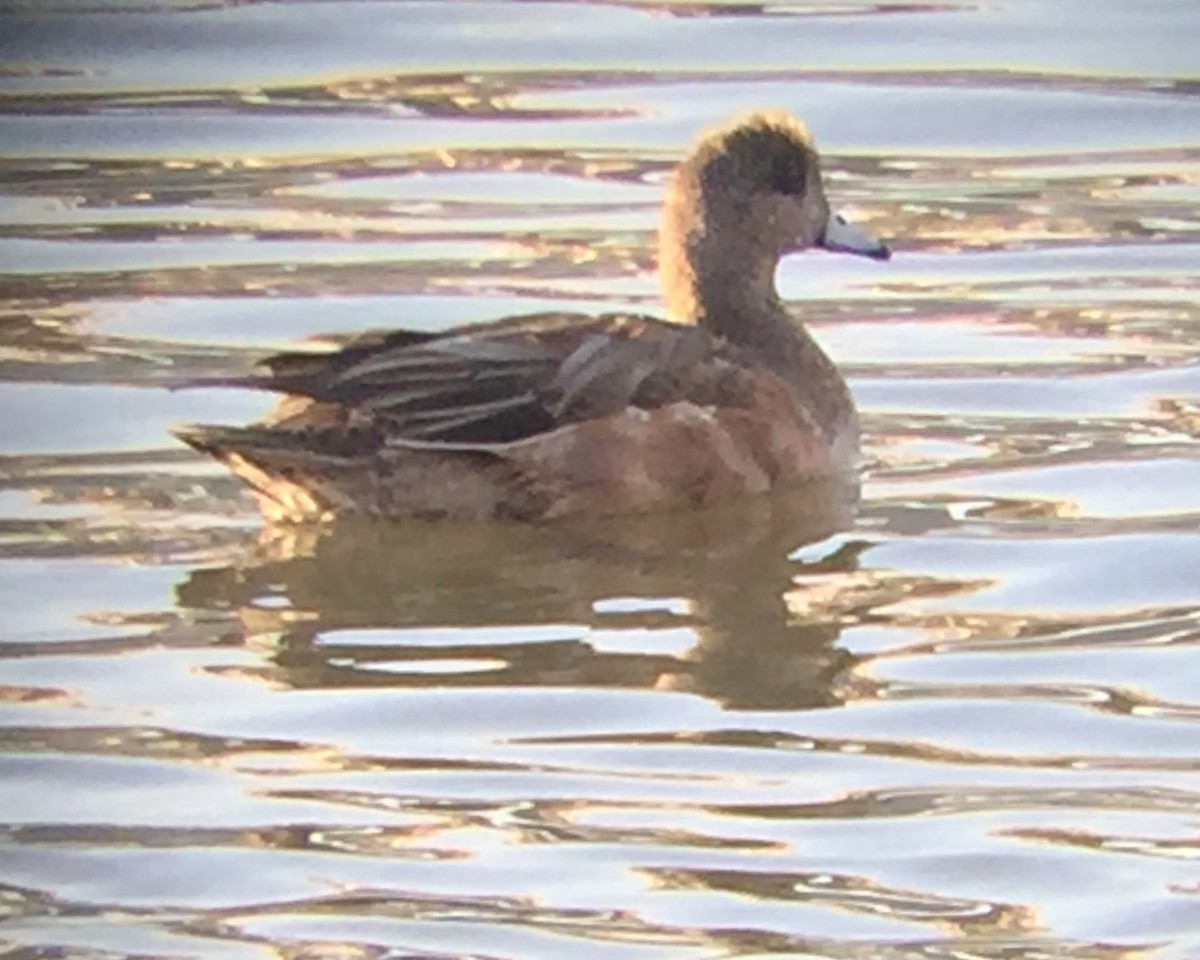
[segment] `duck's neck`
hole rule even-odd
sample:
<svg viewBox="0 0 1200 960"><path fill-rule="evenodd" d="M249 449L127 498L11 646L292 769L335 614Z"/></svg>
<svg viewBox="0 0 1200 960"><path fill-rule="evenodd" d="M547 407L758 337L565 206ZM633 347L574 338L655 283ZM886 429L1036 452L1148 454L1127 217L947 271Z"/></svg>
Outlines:
<svg viewBox="0 0 1200 960"><path fill-rule="evenodd" d="M762 249L760 240L754 237L715 236L690 218L695 207L675 208L669 199L659 237L659 270L668 314L674 322L698 325L755 354L760 362L786 380L822 426L832 433L857 430L857 420L851 395L835 365L799 322L790 316L777 293L775 283L778 253Z"/></svg>
<svg viewBox="0 0 1200 960"><path fill-rule="evenodd" d="M674 322L698 325L735 342L752 342L773 326L791 326L775 288L775 274L780 251L770 248L767 236L733 203L722 204L720 214L709 208L702 191L698 172L684 165L675 172L668 184L658 239L659 273L668 314Z"/></svg>
<svg viewBox="0 0 1200 960"><path fill-rule="evenodd" d="M705 237L669 237L664 230L659 247L659 271L668 315L675 322L698 325L736 342L750 341L779 325L790 326L787 314L776 291L774 277L776 262L771 258L737 256L724 243L719 250Z"/></svg>

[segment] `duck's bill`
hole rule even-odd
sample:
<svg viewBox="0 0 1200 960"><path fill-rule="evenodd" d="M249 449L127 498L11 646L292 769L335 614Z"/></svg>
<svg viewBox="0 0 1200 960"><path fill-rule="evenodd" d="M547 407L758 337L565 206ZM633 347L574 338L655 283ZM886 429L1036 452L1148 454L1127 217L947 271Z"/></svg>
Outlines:
<svg viewBox="0 0 1200 960"><path fill-rule="evenodd" d="M887 245L860 229L852 225L840 214L831 212L820 245L829 251L855 254L885 261L891 257L891 251Z"/></svg>

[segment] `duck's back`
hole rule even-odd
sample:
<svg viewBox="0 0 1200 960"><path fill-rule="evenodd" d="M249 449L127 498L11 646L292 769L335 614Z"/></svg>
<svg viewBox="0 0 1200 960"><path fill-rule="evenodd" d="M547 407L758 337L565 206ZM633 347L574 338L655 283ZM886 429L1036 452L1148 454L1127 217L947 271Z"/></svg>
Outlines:
<svg viewBox="0 0 1200 960"><path fill-rule="evenodd" d="M404 332L367 335L347 342L334 354L288 353L267 360L261 385L290 394L267 420L248 428L190 427L179 430L180 439L221 459L255 488L267 513L277 519L298 519L345 511L398 516L515 517L533 519L587 511L600 513L646 509L674 502L705 504L846 468L854 443L812 400L801 369L789 377L779 371L779 360L699 329L640 316L618 315L582 319L564 314L539 314L439 335Z"/></svg>

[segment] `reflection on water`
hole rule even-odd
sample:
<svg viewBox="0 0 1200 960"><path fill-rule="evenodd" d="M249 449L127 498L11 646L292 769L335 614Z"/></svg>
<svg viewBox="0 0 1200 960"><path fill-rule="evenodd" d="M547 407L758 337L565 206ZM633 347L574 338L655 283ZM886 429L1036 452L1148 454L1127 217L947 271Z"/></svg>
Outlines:
<svg viewBox="0 0 1200 960"><path fill-rule="evenodd" d="M602 687L689 690L733 707L763 709L796 708L829 702L834 693L823 688L845 658L830 647L837 632L827 614L837 595L811 597L815 609L800 614L789 608L791 565L786 556L798 537L814 541L846 525L851 509L841 485L812 485L789 495L710 512L532 527L411 524L362 526L348 521L329 533L277 528L259 548L252 566L198 570L177 591L181 606L236 612L244 628L269 637L276 654L253 676L277 688L398 687Z"/></svg>
<svg viewBox="0 0 1200 960"><path fill-rule="evenodd" d="M12 957L396 958L657 957L1188 957L1200 949L1200 738L1198 287L1200 185L1194 3L1053 2L513 3L305 3L61 2L0 11L0 624L0 875L4 946ZM899 251L887 268L813 255L784 262L779 284L849 374L868 430L862 503L821 487L710 512L544 528L413 525L264 530L239 483L169 441L172 422L253 420L273 402L248 390L177 388L242 372L265 353L307 337L402 324L430 329L541 309L655 310L651 239L664 174L697 130L743 108L778 105L806 117L824 148L830 194Z"/></svg>

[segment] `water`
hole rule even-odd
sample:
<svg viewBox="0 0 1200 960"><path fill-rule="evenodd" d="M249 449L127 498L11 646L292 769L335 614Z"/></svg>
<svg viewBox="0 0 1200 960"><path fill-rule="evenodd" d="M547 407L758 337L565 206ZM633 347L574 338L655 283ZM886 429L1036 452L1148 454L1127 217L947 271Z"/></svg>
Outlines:
<svg viewBox="0 0 1200 960"><path fill-rule="evenodd" d="M1181 957L1200 956L1200 367L1200 117L1195 52L1200 10L1191 0L891 3L242 3L9 3L0 14L0 624L0 873L5 957L364 958ZM812 255L785 261L779 284L849 375L867 427L863 501L854 512L831 490L699 515L540 529L430 527L265 531L240 485L169 439L172 422L251 420L272 402L247 390L172 390L185 379L230 373L305 336L397 325L437 328L537 309L653 310L652 235L664 173L699 130L738 110L768 105L803 115L824 150L830 194L898 251L887 266Z"/></svg>

